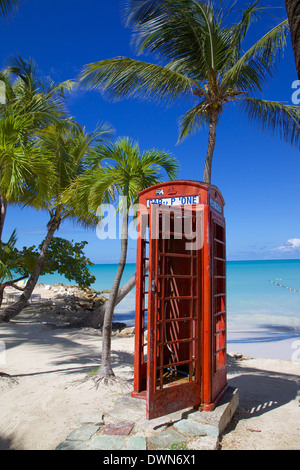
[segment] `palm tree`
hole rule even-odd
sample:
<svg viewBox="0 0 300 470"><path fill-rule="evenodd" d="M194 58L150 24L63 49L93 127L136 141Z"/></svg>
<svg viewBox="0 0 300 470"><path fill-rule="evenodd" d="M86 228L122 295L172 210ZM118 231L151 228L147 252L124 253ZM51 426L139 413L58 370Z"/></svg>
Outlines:
<svg viewBox="0 0 300 470"><path fill-rule="evenodd" d="M102 202L115 203L117 211L121 211L122 218L121 241L121 251L119 263L105 311L103 327L102 359L100 368L97 375L100 379L114 376L111 363L111 332L114 310L119 292L119 288L127 257L129 208L137 202L139 192L147 187L161 182L164 171L171 180L176 177L178 167L174 158L164 151L152 150L141 153L138 145L126 137L104 146L97 147L97 153L101 161L101 166L91 170L79 178L72 189L79 207L88 204L91 210L96 212Z"/></svg>
<svg viewBox="0 0 300 470"><path fill-rule="evenodd" d="M26 134L24 133L24 137L52 123L57 123L67 117L67 111L65 105L66 98L65 91L72 91L75 85L74 81L70 80L57 84L48 77L44 79L39 77L36 64L32 59L26 60L19 56L15 56L10 58L5 69L0 72L0 79L3 83L5 88L5 102L0 105L1 116L5 118L7 114L13 114L17 116L27 117L29 123Z"/></svg>
<svg viewBox="0 0 300 470"><path fill-rule="evenodd" d="M17 241L16 231L14 230L6 243L0 242L0 306L1 308L4 293L4 289L8 286L12 286L17 287L16 283L24 279L29 276L24 268L23 259L21 259L15 246Z"/></svg>
<svg viewBox="0 0 300 470"><path fill-rule="evenodd" d="M0 0L0 14L5 17L6 16L17 8L19 4L19 0Z"/></svg>
<svg viewBox="0 0 300 470"><path fill-rule="evenodd" d="M51 123L58 123L67 116L64 104L64 90L73 88L70 81L59 84L42 81L38 78L35 64L31 61L26 61L19 57L14 57L10 61L6 69L0 73L0 77L5 84L6 94L6 100L0 106L0 239L1 239L8 203L24 202L24 191L28 192L28 185L39 187L40 191L35 192L37 198L48 187L51 176L51 164L44 155L38 154L35 139L36 133Z"/></svg>
<svg viewBox="0 0 300 470"><path fill-rule="evenodd" d="M40 154L35 144L32 139L24 138L24 134L31 128L32 123L31 119L25 116L15 116L7 113L5 117L0 116L0 241L1 241L8 204L14 204L18 203L24 205L35 205L48 188L53 178L52 164L46 156ZM30 192L32 197L26 201L26 195Z"/></svg>
<svg viewBox="0 0 300 470"><path fill-rule="evenodd" d="M298 0L285 0L285 2L291 33L291 37L295 58L297 71L299 80L300 80L300 4Z"/></svg>
<svg viewBox="0 0 300 470"><path fill-rule="evenodd" d="M231 103L237 103L244 112L264 130L268 128L293 144L299 145L299 108L255 97L253 93L262 91L264 85L276 70L276 63L285 47L288 30L287 20L280 23L244 52L243 48L250 26L264 10L256 1L250 5L233 24L229 22L228 15L234 15L233 6L227 8L220 2L193 0L126 0L126 23L134 28L133 41L139 54L144 53L154 54L162 62L155 64L125 57L117 57L86 65L81 75L81 82L84 86L102 90L115 99L136 97L142 99L149 99L171 103L177 99L190 98L194 106L181 117L179 140L196 131L208 126L209 130L208 145L203 178L204 182L210 183L212 162L216 139L217 125L225 106Z"/></svg>
<svg viewBox="0 0 300 470"><path fill-rule="evenodd" d="M47 210L49 214L46 237L42 245L41 251L35 267L28 280L25 288L18 301L5 309L0 317L2 321L9 321L21 312L28 301L35 287L42 269L50 243L63 220L69 219L86 227L96 224L98 220L94 214L85 212L83 207L72 207L70 202L65 196L70 186L77 177L95 165L94 146L111 134L111 129L104 125L95 131L89 133L77 123L66 119L64 126L60 123L51 125L47 128L40 131L36 146L39 153L47 157L53 166L52 181L43 197L35 207L39 209ZM32 194L34 187L29 187L25 193L24 198L27 204L33 205L32 201L36 201L36 194Z"/></svg>

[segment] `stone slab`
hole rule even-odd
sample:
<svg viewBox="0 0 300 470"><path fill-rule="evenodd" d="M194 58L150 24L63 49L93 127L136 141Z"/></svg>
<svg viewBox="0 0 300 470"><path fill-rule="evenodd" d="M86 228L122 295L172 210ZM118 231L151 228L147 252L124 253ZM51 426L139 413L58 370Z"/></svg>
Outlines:
<svg viewBox="0 0 300 470"><path fill-rule="evenodd" d="M187 437L177 432L173 429L167 429L156 435L148 437L147 440L147 444L155 447L159 449L170 449L171 445L174 444L180 444L185 443L188 439Z"/></svg>
<svg viewBox="0 0 300 470"><path fill-rule="evenodd" d="M132 396L129 394L125 394L115 400L114 404L114 408L118 408L119 407L123 408L125 406L132 411L134 410L137 411L145 412L146 408L146 400L139 398L130 397Z"/></svg>
<svg viewBox="0 0 300 470"><path fill-rule="evenodd" d="M87 415L85 415L81 416L78 420L78 423L82 424L86 424L103 425L104 423L104 416L103 412Z"/></svg>
<svg viewBox="0 0 300 470"><path fill-rule="evenodd" d="M132 397L128 394L124 394L123 396L115 400L113 409L108 411L108 415L115 419L120 420L128 420L129 418L134 421L146 416L146 401L142 399Z"/></svg>
<svg viewBox="0 0 300 470"><path fill-rule="evenodd" d="M206 424L199 423L196 421L189 420L185 419L183 419L174 424L174 428L182 434L186 436L194 437L201 436L207 436L208 434L212 435L213 434L218 435L218 432L215 426L211 426ZM210 427L211 429L207 428Z"/></svg>
<svg viewBox="0 0 300 470"><path fill-rule="evenodd" d="M56 447L56 450L86 450L86 443L84 443L81 441L75 441L67 440L63 442Z"/></svg>
<svg viewBox="0 0 300 470"><path fill-rule="evenodd" d="M72 441L80 441L85 442L89 440L98 430L99 426L92 424L88 424L80 427L71 432L67 437L67 440Z"/></svg>
<svg viewBox="0 0 300 470"><path fill-rule="evenodd" d="M231 419L239 404L239 393L237 388L229 387L227 391L224 395L217 407L212 411L194 411L184 414L186 415L182 416L188 420L194 420L200 423L208 424L217 428L220 435L224 431Z"/></svg>
<svg viewBox="0 0 300 470"><path fill-rule="evenodd" d="M130 436L127 442L127 444L125 450L147 450L147 445L146 438L143 436Z"/></svg>
<svg viewBox="0 0 300 470"><path fill-rule="evenodd" d="M100 435L102 436L97 436L89 443L89 447L94 450L121 450L125 444L125 442L126 442L124 437L118 436Z"/></svg>
<svg viewBox="0 0 300 470"><path fill-rule="evenodd" d="M117 423L109 424L104 428L103 433L103 434L108 435L122 435L126 436L129 435L133 428L135 424L134 422L130 421L122 421Z"/></svg>

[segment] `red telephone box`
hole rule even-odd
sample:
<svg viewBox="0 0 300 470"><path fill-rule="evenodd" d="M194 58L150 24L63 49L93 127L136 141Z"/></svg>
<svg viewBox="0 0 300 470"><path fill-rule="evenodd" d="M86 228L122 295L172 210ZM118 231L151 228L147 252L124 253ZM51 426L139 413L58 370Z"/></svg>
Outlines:
<svg viewBox="0 0 300 470"><path fill-rule="evenodd" d="M214 186L195 181L173 181L151 187L141 192L139 200L137 252L134 388L132 396L147 399L147 418L151 419L189 407L198 407L205 410L213 410L227 388L226 355L226 259L224 201L220 191Z"/></svg>

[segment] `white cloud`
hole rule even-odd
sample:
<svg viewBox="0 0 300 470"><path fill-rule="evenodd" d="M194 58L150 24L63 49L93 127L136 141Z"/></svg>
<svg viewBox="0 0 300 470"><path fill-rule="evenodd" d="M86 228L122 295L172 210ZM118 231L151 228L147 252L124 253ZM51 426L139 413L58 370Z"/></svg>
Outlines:
<svg viewBox="0 0 300 470"><path fill-rule="evenodd" d="M293 251L300 250L300 238L296 238L292 239L289 239L284 245L277 248L276 249L276 250L283 251Z"/></svg>

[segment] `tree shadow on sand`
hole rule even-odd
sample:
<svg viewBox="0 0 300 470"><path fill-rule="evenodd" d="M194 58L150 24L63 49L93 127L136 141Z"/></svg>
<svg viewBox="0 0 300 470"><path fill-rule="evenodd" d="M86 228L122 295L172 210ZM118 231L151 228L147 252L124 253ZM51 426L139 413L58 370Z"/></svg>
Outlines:
<svg viewBox="0 0 300 470"><path fill-rule="evenodd" d="M292 374L265 370L255 368L248 365L251 360L245 365L244 361L240 362L229 357L228 364L228 381L230 386L239 389L239 406L232 420L226 429L224 434L231 432L236 426L238 421L260 416L282 406L283 406L299 397L300 383L300 376Z"/></svg>

